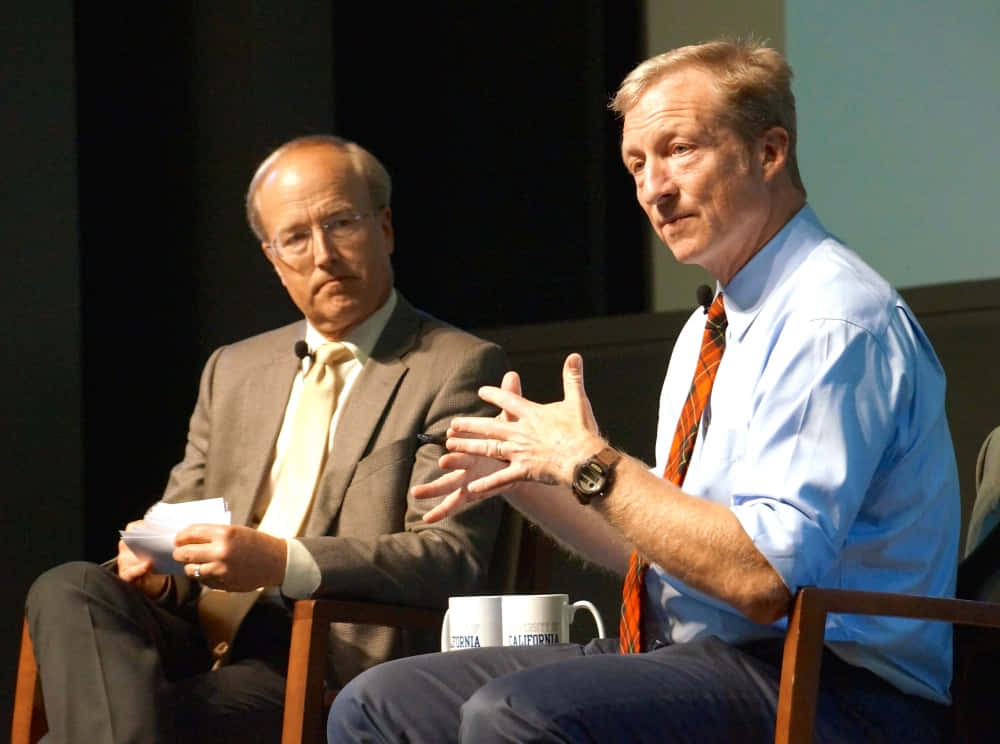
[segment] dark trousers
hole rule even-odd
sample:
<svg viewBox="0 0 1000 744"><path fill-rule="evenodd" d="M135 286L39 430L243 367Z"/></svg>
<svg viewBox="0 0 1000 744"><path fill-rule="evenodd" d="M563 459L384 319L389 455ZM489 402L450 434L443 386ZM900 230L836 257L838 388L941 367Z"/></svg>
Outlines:
<svg viewBox="0 0 1000 744"><path fill-rule="evenodd" d="M617 640L598 640L584 647L573 645L522 648L502 647L433 654L392 661L370 669L347 685L335 700L328 719L329 743L404 742L491 744L495 742L627 742L721 744L773 742L782 641L753 642L736 648L711 637L635 655L617 654ZM866 670L848 665L828 652L823 664L816 742L939 742L946 718L946 707L904 694Z"/></svg>
<svg viewBox="0 0 1000 744"><path fill-rule="evenodd" d="M88 744L156 742L279 742L289 633L288 614L286 608L260 602L248 616L234 644L233 664L211 673L211 660L192 606L186 614L167 611L106 569L82 561L58 566L39 577L29 592L26 607L50 730L44 743L84 742Z"/></svg>

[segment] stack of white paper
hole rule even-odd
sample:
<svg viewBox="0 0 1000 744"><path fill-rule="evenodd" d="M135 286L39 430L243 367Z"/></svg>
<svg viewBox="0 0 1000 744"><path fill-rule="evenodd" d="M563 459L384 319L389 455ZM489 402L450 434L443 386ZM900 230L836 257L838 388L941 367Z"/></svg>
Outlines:
<svg viewBox="0 0 1000 744"><path fill-rule="evenodd" d="M174 540L177 532L192 524L230 524L230 514L222 497L201 500L177 503L158 502L149 509L140 524L127 531L120 531L120 535L126 544L137 556L152 559L154 572L165 574L184 574L183 565L173 559L172 554L175 547Z"/></svg>

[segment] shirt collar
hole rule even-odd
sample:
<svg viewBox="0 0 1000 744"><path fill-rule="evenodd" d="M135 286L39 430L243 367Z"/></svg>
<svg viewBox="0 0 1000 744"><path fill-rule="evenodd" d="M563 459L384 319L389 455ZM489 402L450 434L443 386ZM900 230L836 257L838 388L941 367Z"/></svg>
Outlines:
<svg viewBox="0 0 1000 744"><path fill-rule="evenodd" d="M804 245L813 246L827 237L827 233L810 206L806 203L775 236L742 267L726 286L718 286L725 296L726 315L730 337L738 341L743 337L756 317L763 303L773 290L795 271L808 254L808 250L800 250Z"/></svg>
<svg viewBox="0 0 1000 744"><path fill-rule="evenodd" d="M371 355L374 348L397 304L398 299L396 291L393 287L387 299L376 311L348 333L341 341L351 350L357 360L363 365ZM328 341L307 321L305 340L312 351Z"/></svg>

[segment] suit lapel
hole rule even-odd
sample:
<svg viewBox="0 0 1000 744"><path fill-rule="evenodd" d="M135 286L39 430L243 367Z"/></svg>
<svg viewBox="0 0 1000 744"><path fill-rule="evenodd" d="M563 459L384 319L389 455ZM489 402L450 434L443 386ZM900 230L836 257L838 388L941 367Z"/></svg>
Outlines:
<svg viewBox="0 0 1000 744"><path fill-rule="evenodd" d="M240 435L240 446L234 456L240 485L231 492L238 495L230 503L232 524L244 525L248 523L263 480L267 476L272 463L277 437L280 431L292 385L301 363L292 352L294 341L304 336L304 324L296 324L277 340L274 355L244 380L240 394L248 407Z"/></svg>
<svg viewBox="0 0 1000 744"><path fill-rule="evenodd" d="M356 380L341 416L331 452L317 488L317 496L304 531L305 536L327 535L329 526L340 508L359 461L369 454L379 426L408 368L402 359L415 344L420 323L419 315L400 294L396 307L367 362Z"/></svg>

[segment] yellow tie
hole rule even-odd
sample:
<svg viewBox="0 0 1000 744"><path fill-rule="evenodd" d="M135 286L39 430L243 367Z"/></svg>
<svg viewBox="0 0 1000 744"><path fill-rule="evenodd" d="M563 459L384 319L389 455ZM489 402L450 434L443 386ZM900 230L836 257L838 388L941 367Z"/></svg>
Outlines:
<svg viewBox="0 0 1000 744"><path fill-rule="evenodd" d="M291 432L284 463L277 479L274 494L257 529L278 537L294 537L300 534L310 510L319 476L323 469L328 449L329 428L343 382L338 365L353 356L351 350L340 342L329 342L317 348L313 365L304 376L299 398L291 424ZM230 654L232 641L245 616L260 595L262 588L247 592L231 592L212 590L205 592L198 603L198 612L204 634L215 659L214 669L224 664Z"/></svg>
<svg viewBox="0 0 1000 744"><path fill-rule="evenodd" d="M319 475L322 471L327 453L330 425L342 384L342 379L337 366L353 356L350 349L340 342L328 342L317 349L314 362L304 377L300 396L292 422L291 433L285 461L275 487L275 492L259 526L260 531L280 537L295 537L300 533L310 509Z"/></svg>

